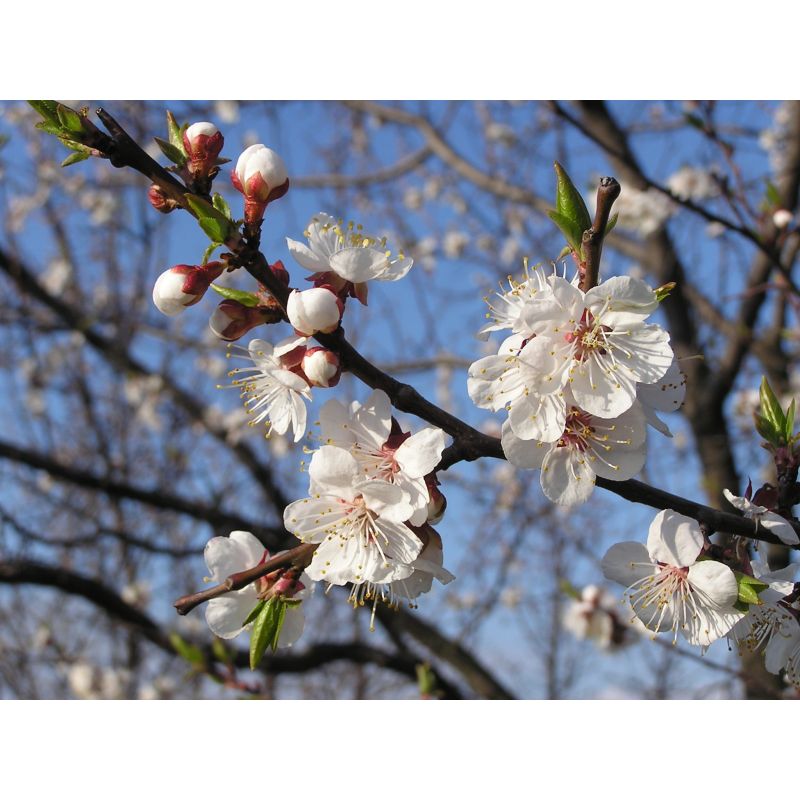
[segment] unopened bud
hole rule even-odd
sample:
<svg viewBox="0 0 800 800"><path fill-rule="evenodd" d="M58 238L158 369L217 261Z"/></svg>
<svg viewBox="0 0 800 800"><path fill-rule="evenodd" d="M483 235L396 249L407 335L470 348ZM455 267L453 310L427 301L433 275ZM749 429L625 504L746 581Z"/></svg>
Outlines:
<svg viewBox="0 0 800 800"><path fill-rule="evenodd" d="M322 347L312 347L307 350L302 360L302 369L309 383L313 387L329 388L338 384L341 374L341 367L338 355L329 349Z"/></svg>
<svg viewBox="0 0 800 800"><path fill-rule="evenodd" d="M320 287L301 291L295 290L289 295L286 310L289 321L299 335L310 336L318 332L329 333L335 330L338 326L342 316L344 308L342 301L329 289Z"/></svg>
<svg viewBox="0 0 800 800"><path fill-rule="evenodd" d="M427 522L430 524L437 524L443 517L447 506L447 502L446 498L436 485L426 480L429 496L429 500L427 508L428 514Z"/></svg>
<svg viewBox="0 0 800 800"><path fill-rule="evenodd" d="M773 223L779 230L787 227L793 222L793 215L788 209L779 209L773 213Z"/></svg>
<svg viewBox="0 0 800 800"><path fill-rule="evenodd" d="M282 262L279 260L271 264L269 268L275 276L283 285L288 286L290 282L290 276Z"/></svg>
<svg viewBox="0 0 800 800"><path fill-rule="evenodd" d="M169 213L175 210L179 205L176 201L168 197L158 185L152 184L148 190L148 199L151 205L158 211L165 214Z"/></svg>
<svg viewBox="0 0 800 800"><path fill-rule="evenodd" d="M207 175L215 165L224 144L224 137L214 124L208 122L197 122L187 128L183 135L183 144L190 161L189 168L191 173L195 175Z"/></svg>
<svg viewBox="0 0 800 800"><path fill-rule="evenodd" d="M287 169L281 157L274 151L262 144L255 144L244 150L238 160L232 176L233 186L245 196L245 220L249 225L260 222L268 203L283 196L289 190L289 181Z"/></svg>
<svg viewBox="0 0 800 800"><path fill-rule="evenodd" d="M219 262L211 262L204 266L177 265L162 273L156 281L153 290L153 301L158 310L168 316L175 316L183 311L187 307L198 303L205 294L213 280L219 277L225 266Z"/></svg>
<svg viewBox="0 0 800 800"><path fill-rule="evenodd" d="M209 321L209 327L216 336L225 341L234 341L238 339L250 330L265 322L264 315L259 308L246 306L236 300L226 299L221 302L213 313Z"/></svg>

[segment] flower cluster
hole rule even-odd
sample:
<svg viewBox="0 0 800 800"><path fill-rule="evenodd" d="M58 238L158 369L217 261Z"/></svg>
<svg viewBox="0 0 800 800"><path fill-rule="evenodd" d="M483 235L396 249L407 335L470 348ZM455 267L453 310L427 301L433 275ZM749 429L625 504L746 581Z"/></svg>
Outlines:
<svg viewBox="0 0 800 800"><path fill-rule="evenodd" d="M634 634L636 626L620 615L618 601L601 587L594 585L587 585L567 606L562 616L562 626L578 639L594 641L602 650L617 650L635 641Z"/></svg>
<svg viewBox="0 0 800 800"><path fill-rule="evenodd" d="M440 516L441 505L428 487L435 483L433 471L440 459L445 444L443 431L428 427L414 434L404 432L392 417L390 401L385 393L376 389L363 404L353 403L349 408L334 400L327 401L320 414L322 446L314 452L309 467L309 497L291 503L284 512L284 525L303 542L318 545L306 571L310 578L337 585L354 584L351 599L355 606L373 599L373 611L379 600L391 604L414 599L431 588L433 577L446 584L453 576L442 567L442 548L439 536L429 523Z"/></svg>
<svg viewBox="0 0 800 800"><path fill-rule="evenodd" d="M658 307L658 295L642 281L628 277L614 277L586 292L558 274L547 275L526 265L525 279L520 284L510 279L510 288L489 304L491 321L479 331L480 337L497 330L511 330L496 354L478 360L469 369L468 391L478 407L509 412L502 430L502 447L510 463L522 468L540 468L542 489L550 501L567 506L585 501L592 492L596 475L611 480L625 480L640 472L646 457L646 424L670 434L655 412L673 410L681 405L685 388L664 329L644 321Z"/></svg>

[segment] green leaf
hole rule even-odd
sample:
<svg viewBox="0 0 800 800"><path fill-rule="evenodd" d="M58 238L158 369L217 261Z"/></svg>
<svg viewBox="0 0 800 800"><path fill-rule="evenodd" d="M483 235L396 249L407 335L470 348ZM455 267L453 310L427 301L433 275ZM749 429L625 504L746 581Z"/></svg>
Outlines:
<svg viewBox="0 0 800 800"><path fill-rule="evenodd" d="M265 603L254 623L250 647L250 670L255 670L262 659L268 646L274 651L277 647L287 608L280 598L273 597Z"/></svg>
<svg viewBox="0 0 800 800"><path fill-rule="evenodd" d="M562 592L572 598L577 600L581 600L581 594L577 588L569 581L566 579L562 579L559 583L559 587Z"/></svg>
<svg viewBox="0 0 800 800"><path fill-rule="evenodd" d="M231 658L231 654L226 647L223 640L215 636L212 643L212 651L217 660L225 664L230 664L232 660Z"/></svg>
<svg viewBox="0 0 800 800"><path fill-rule="evenodd" d="M754 413L754 424L757 432L764 440L773 444L779 446L781 442L781 435L768 420L758 413Z"/></svg>
<svg viewBox="0 0 800 800"><path fill-rule="evenodd" d="M582 231L576 223L555 211L549 211L548 215L561 231L572 249L580 254L582 241Z"/></svg>
<svg viewBox="0 0 800 800"><path fill-rule="evenodd" d="M57 106L57 112L58 120L64 130L72 134L82 134L84 130L82 118L80 114L67 106L59 103Z"/></svg>
<svg viewBox="0 0 800 800"><path fill-rule="evenodd" d="M556 212L571 221L580 231L578 238L579 243L583 232L591 227L591 219L587 208L581 196L568 175L558 161L554 165L557 177L556 206Z"/></svg>
<svg viewBox="0 0 800 800"><path fill-rule="evenodd" d="M177 653L188 662L194 666L202 664L205 660L202 652L196 645L186 642L178 633L174 632L170 634L170 642Z"/></svg>
<svg viewBox="0 0 800 800"><path fill-rule="evenodd" d="M768 588L768 584L765 583L752 576L747 575L738 571L734 571L738 586L738 601L745 604L752 605L759 605L763 603L759 598L758 594Z"/></svg>
<svg viewBox="0 0 800 800"><path fill-rule="evenodd" d="M618 221L619 215L618 213L614 213L610 218L606 226L604 237L609 235L610 232L615 228Z"/></svg>
<svg viewBox="0 0 800 800"><path fill-rule="evenodd" d="M706 130L705 129L705 123L698 116L691 114L686 113L684 116L685 121L690 125L702 131Z"/></svg>
<svg viewBox="0 0 800 800"><path fill-rule="evenodd" d="M786 418L778 400L765 377L762 377L759 395L760 403L760 411L762 416L779 438L783 436L786 425Z"/></svg>
<svg viewBox="0 0 800 800"><path fill-rule="evenodd" d="M212 200L213 206L228 219L232 219L232 214L229 205L223 196L219 193L213 193Z"/></svg>
<svg viewBox="0 0 800 800"><path fill-rule="evenodd" d="M203 254L201 265L205 266L213 253L222 245L219 243L212 242L206 249Z"/></svg>
<svg viewBox="0 0 800 800"><path fill-rule="evenodd" d="M201 227L212 242L224 243L228 239L236 232L235 227L230 219L224 215L211 204L196 195L186 194L188 204L196 216Z"/></svg>
<svg viewBox="0 0 800 800"><path fill-rule="evenodd" d="M153 138L165 156L176 165L181 166L185 164L187 159L182 150L165 140L158 137Z"/></svg>
<svg viewBox="0 0 800 800"><path fill-rule="evenodd" d="M57 109L58 104L54 101L50 100L29 100L28 103L32 107L47 121L55 125L60 127Z"/></svg>
<svg viewBox="0 0 800 800"><path fill-rule="evenodd" d="M766 184L766 199L769 205L774 208L780 208L782 205L780 194L776 186L772 182L768 180Z"/></svg>
<svg viewBox="0 0 800 800"><path fill-rule="evenodd" d="M243 627L249 624L255 620L259 615L266 602L262 600L258 602L242 624Z"/></svg>
<svg viewBox="0 0 800 800"><path fill-rule="evenodd" d="M437 683L435 674L430 665L427 663L420 663L415 666L419 693L424 696L431 697L435 695L437 690Z"/></svg>
<svg viewBox="0 0 800 800"><path fill-rule="evenodd" d="M792 399L785 416L785 424L784 433L787 443L792 439L794 424L796 407L795 400Z"/></svg>
<svg viewBox="0 0 800 800"><path fill-rule="evenodd" d="M61 167L66 167L90 158L90 154L87 152L79 152L72 152L67 158L62 161Z"/></svg>
<svg viewBox="0 0 800 800"><path fill-rule="evenodd" d="M48 121L42 121L35 125L36 128L45 132L52 135L61 136L63 135L63 129L57 123L53 123Z"/></svg>
<svg viewBox="0 0 800 800"><path fill-rule="evenodd" d="M258 296L253 293L241 290L216 285L212 283L211 288L224 298L236 301L247 307L254 307L258 305L259 301Z"/></svg>
<svg viewBox="0 0 800 800"><path fill-rule="evenodd" d="M169 140L169 143L183 154L184 158L188 158L188 154L185 151L181 129L171 111L167 110L166 114L167 118L167 124Z"/></svg>
<svg viewBox="0 0 800 800"><path fill-rule="evenodd" d="M676 282L670 282L659 287L655 290L656 298L659 303L661 302L669 296L671 292L676 286Z"/></svg>

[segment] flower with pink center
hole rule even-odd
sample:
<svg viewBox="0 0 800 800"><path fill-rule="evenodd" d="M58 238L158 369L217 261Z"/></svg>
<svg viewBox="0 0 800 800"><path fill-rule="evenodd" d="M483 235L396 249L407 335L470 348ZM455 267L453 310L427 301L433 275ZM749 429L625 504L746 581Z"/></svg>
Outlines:
<svg viewBox="0 0 800 800"><path fill-rule="evenodd" d="M511 419L503 423L501 441L504 453L511 464L523 469L541 469L540 483L545 496L554 503L561 505L573 505L585 502L592 493L597 475L612 480L626 480L637 474L643 467L646 455L646 425L643 413L637 403L614 420L596 417L577 407L567 391L565 395L566 412L559 436L552 441L521 438L515 433Z"/></svg>
<svg viewBox="0 0 800 800"><path fill-rule="evenodd" d="M625 594L635 614L653 634L672 630L674 643L680 632L690 644L705 647L724 635L745 615L734 607L738 597L738 585L733 571L722 563L707 559L699 560L705 548L705 538L697 521L668 509L660 512L651 524L646 546L636 542L623 542L612 546L601 561L604 576L627 587Z"/></svg>
<svg viewBox="0 0 800 800"><path fill-rule="evenodd" d="M551 301L532 304L523 311L522 320L529 328L547 322L526 345L521 353L536 369L526 388L536 395L546 395L558 392L568 385L578 406L598 417L613 418L630 408L636 400L637 384L652 384L663 378L674 360L668 334L658 326L643 322L658 305L655 292L643 282L629 277L614 277L585 293L556 275L550 281L553 290Z"/></svg>
<svg viewBox="0 0 800 800"><path fill-rule="evenodd" d="M411 525L422 525L427 521L430 496L426 479L440 461L445 442L444 432L429 426L414 434L403 432L393 419L391 403L385 392L375 389L363 404L353 403L349 409L335 399L328 401L320 411L321 438L324 443L345 449L356 459L362 477L386 481L400 488L414 511L408 518Z"/></svg>
<svg viewBox="0 0 800 800"><path fill-rule="evenodd" d="M286 570L280 570L269 574L237 591L231 592L209 601L206 607L206 620L213 634L224 639L234 638L253 625L244 623L260 599L277 596L289 600L304 600L310 595L313 587L309 579L302 576L296 578L286 574ZM204 557L213 582L221 583L230 575L256 566L266 561L271 555L251 532L234 531L227 537L214 537L205 546ZM292 604L287 607L278 647L290 646L299 639L304 627L304 616L301 604Z"/></svg>
<svg viewBox="0 0 800 800"><path fill-rule="evenodd" d="M229 376L236 378L228 388L239 388L248 413L252 415L251 427L265 420L270 431L283 435L290 429L294 429L294 442L299 441L305 433L307 416L304 400L311 400L311 389L307 381L297 370L305 351L305 338L290 337L274 346L267 341L256 339L251 341L247 349L242 348L252 366L230 370Z"/></svg>
<svg viewBox="0 0 800 800"><path fill-rule="evenodd" d="M287 246L299 265L313 273L309 279L317 285L329 285L340 297L353 296L365 305L367 298L367 284L369 280L394 281L404 277L413 265L413 259L407 257L401 252L394 254L386 248L386 240L364 233L362 226L353 223L345 224L323 212L312 217L304 233L309 245L287 238Z"/></svg>
<svg viewBox="0 0 800 800"><path fill-rule="evenodd" d="M370 583L381 584L410 577L415 569L412 565L420 554L423 543L404 522L410 517L413 510L404 493L399 487L380 480L365 479L355 458L348 451L332 446L324 446L314 453L309 468L311 488L309 497L291 503L284 511L284 523L287 529L303 542L319 544L306 573L314 580L323 580L336 585Z"/></svg>

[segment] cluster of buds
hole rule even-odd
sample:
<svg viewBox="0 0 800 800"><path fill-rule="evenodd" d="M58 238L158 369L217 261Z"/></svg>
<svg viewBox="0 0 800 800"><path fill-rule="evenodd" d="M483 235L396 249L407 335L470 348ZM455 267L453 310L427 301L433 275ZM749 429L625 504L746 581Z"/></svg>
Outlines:
<svg viewBox="0 0 800 800"><path fill-rule="evenodd" d="M235 188L245 196L245 221L247 225L256 226L261 222L268 203L285 195L289 188L288 172L282 159L276 152L262 144L254 144L243 151L238 160L232 176L232 182Z"/></svg>
<svg viewBox="0 0 800 800"><path fill-rule="evenodd" d="M153 301L158 310L168 316L176 316L186 308L199 302L205 294L212 282L218 278L225 269L225 265L218 261L214 261L202 266L196 266L181 264L175 266L161 274L156 281L153 290Z"/></svg>

